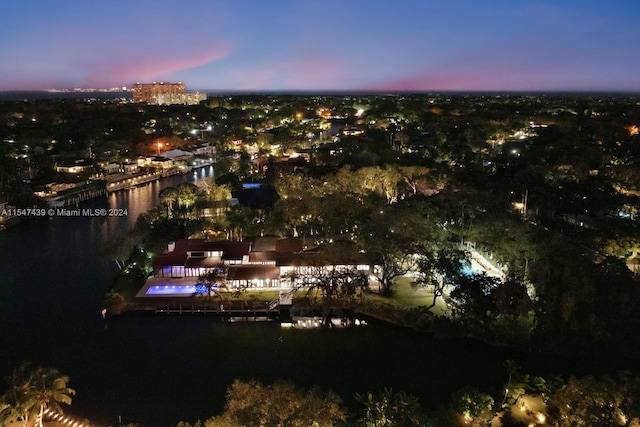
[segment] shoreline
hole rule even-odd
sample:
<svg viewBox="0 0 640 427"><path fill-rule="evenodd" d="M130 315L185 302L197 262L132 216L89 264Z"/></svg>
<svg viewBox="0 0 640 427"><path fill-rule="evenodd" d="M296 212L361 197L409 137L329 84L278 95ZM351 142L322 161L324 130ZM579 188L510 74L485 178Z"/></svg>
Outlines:
<svg viewBox="0 0 640 427"><path fill-rule="evenodd" d="M293 304L286 307L285 321L296 313L312 313L321 317L326 314L348 313L352 316L362 316L422 334L428 334L438 338L453 338L474 340L490 345L533 354L537 352L531 345L525 346L500 340L492 340L486 337L463 333L451 319L433 314L426 306L402 307L373 300L336 301L329 305L323 303L311 302L307 299L296 303L294 298ZM236 314L263 314L268 311L276 319L280 317L279 308L265 311L264 306L270 302L240 300L235 297L216 299L204 296L143 298L138 297L126 298L119 293L112 290L105 299L109 316L116 316L140 314L167 315L204 315L226 317ZM121 295L113 305L108 304L110 294L112 299L114 294Z"/></svg>
<svg viewBox="0 0 640 427"><path fill-rule="evenodd" d="M550 345L543 349L535 336L531 336L525 341L517 342L490 332L479 334L467 326L447 317L435 315L424 306L412 307L401 307L372 300L336 301L329 305L313 302L305 299L288 307L284 315L276 309L267 313L259 308L252 309L247 301L232 299L209 301L196 301L201 297L173 298L156 298L152 300L138 301L136 297L127 299L123 298L120 306L115 312L111 306L108 312L110 316L136 315L173 316L214 316L231 322L246 321L278 321L288 324L294 316L328 318L335 317L364 318L412 331L420 335L425 334L440 340L466 340L534 357L542 355L559 357L572 360L587 359L599 360L608 365L627 370L636 364L638 355L622 353L614 349L587 347ZM164 310L162 308L173 305L174 309ZM183 310L174 308L183 303ZM189 304L194 304L196 309L190 309ZM263 300L257 305L265 305ZM220 309L220 304L224 305L224 310Z"/></svg>

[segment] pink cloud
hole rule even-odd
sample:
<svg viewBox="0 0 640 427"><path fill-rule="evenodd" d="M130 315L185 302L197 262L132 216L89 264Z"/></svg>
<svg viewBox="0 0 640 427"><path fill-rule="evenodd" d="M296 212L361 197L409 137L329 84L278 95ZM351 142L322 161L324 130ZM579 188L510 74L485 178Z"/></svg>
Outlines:
<svg viewBox="0 0 640 427"><path fill-rule="evenodd" d="M0 91L36 90L49 89L54 88L65 87L68 85L61 85L60 82L53 79L36 77L31 77L26 75L16 78L12 76L11 79L0 79Z"/></svg>
<svg viewBox="0 0 640 427"><path fill-rule="evenodd" d="M568 59L555 57L553 53L546 51L542 52L527 50L514 43L501 43L494 45L481 45L473 49L469 48L450 52L442 57L432 59L413 69L398 73L397 77L390 77L365 85L364 90L385 91L413 91L520 90L530 90L540 83L542 75L552 74L553 69L571 69L573 64L567 64Z"/></svg>
<svg viewBox="0 0 640 427"><path fill-rule="evenodd" d="M227 46L203 51L188 53L181 53L177 55L169 55L157 54L152 57L142 55L138 58L122 58L116 61L92 64L88 67L91 71L85 76L84 83L89 86L111 86L128 85L138 81L150 81L167 74L201 66L226 57L229 53Z"/></svg>
<svg viewBox="0 0 640 427"><path fill-rule="evenodd" d="M566 57L561 57L531 53L527 56L521 52L505 48L500 56L494 52L478 51L450 58L437 65L432 65L407 74L366 85L363 90L386 91L439 91L532 90L543 90L561 87L573 87L578 78L577 72L583 75L585 70L580 64Z"/></svg>
<svg viewBox="0 0 640 427"><path fill-rule="evenodd" d="M464 72L440 73L435 73L431 71L425 71L378 83L367 85L361 89L368 91L437 91L487 89L487 85L494 76L485 72L471 73Z"/></svg>
<svg viewBox="0 0 640 427"><path fill-rule="evenodd" d="M430 63L424 62L419 68L405 71L401 74L375 80L363 85L362 90L387 91L502 91L563 90L608 89L622 86L614 80L629 81L625 71L620 69L617 77L613 77L619 71L612 68L612 64L621 63L614 50L591 52L586 49L576 47L568 41L562 40L553 45L544 40L533 40L522 45L517 41L500 43L493 45L481 45L474 49L459 50L451 52L448 57L436 58ZM551 19L555 19L555 9L551 8L546 14Z"/></svg>
<svg viewBox="0 0 640 427"><path fill-rule="evenodd" d="M270 58L249 68L236 69L230 70L225 84L235 89L248 90L261 90L266 89L277 90L281 89L292 90L301 90L319 88L331 88L340 82L340 75L342 68L338 62L321 58L314 58L310 59L304 58L292 60L285 58L280 59Z"/></svg>

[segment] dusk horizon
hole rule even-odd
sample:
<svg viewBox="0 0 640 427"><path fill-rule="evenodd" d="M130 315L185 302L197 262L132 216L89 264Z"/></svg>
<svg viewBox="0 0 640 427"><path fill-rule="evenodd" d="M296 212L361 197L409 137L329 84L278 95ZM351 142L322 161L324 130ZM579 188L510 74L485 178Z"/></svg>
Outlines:
<svg viewBox="0 0 640 427"><path fill-rule="evenodd" d="M520 0L511 3L458 1L441 4L403 0L390 7L384 3L325 1L321 8L310 2L286 2L274 3L192 1L187 6L174 1L96 4L67 0L53 4L39 1L7 4L1 21L0 34L4 41L0 53L11 60L0 66L0 91L130 87L137 82L182 81L191 90L203 89L220 92L536 92L640 92L640 59L634 54L640 30L634 18L640 10L640 4L625 0L611 4L571 1L555 4Z"/></svg>
<svg viewBox="0 0 640 427"><path fill-rule="evenodd" d="M310 426L640 426L640 74L638 0L621 0L608 5L590 0L453 0L445 2L418 0L275 0L115 0L104 2L31 0L5 3L0 23L0 254L0 348L6 349L0 359L0 426L149 427Z"/></svg>
<svg viewBox="0 0 640 427"><path fill-rule="evenodd" d="M441 96L448 95L463 96L467 95L472 96L560 96L622 95L635 96L640 95L640 89L629 90L617 89L555 89L547 90L543 89L521 90L430 90L426 89L412 90L369 90L347 89L232 89L191 88L188 84L186 89L190 92L197 92L211 96L267 96L271 95L280 96L369 96L399 96L410 95L423 96L428 95ZM130 93L133 87L117 87L76 87L12 90L0 90L0 94L23 94L27 93L62 94L87 93L91 94L102 93ZM186 83L180 80L162 82L167 84ZM154 82L139 82L145 84Z"/></svg>

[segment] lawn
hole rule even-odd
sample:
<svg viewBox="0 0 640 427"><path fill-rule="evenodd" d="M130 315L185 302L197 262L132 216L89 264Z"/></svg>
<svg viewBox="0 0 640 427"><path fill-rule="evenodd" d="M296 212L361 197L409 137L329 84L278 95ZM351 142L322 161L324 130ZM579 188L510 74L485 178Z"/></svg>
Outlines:
<svg viewBox="0 0 640 427"><path fill-rule="evenodd" d="M433 299L433 293L427 289L417 289L412 286L413 279L408 276L403 276L396 279L394 287L394 292L392 296L388 297L380 295L376 293L367 293L365 298L373 302L381 303L388 306L395 306L399 308L413 308L421 306L430 306ZM277 290L250 290L245 293L225 292L224 299L231 301L241 301L268 302L278 299L279 293ZM120 274L113 289L129 300L133 300L140 287L139 282L127 274ZM316 294L309 295L306 290L300 290L295 293L294 298L298 301L311 298L311 300L318 299L319 303L321 298ZM440 297L436 304L431 310L435 315L446 315L447 311L444 303Z"/></svg>
<svg viewBox="0 0 640 427"><path fill-rule="evenodd" d="M378 295L371 295L368 297L390 304L410 308L421 306L431 306L433 298L433 292L426 289L415 289L412 285L413 279L407 276L403 276L395 279L394 292L391 297L385 297ZM435 315L446 315L446 306L440 297L436 304L431 310Z"/></svg>

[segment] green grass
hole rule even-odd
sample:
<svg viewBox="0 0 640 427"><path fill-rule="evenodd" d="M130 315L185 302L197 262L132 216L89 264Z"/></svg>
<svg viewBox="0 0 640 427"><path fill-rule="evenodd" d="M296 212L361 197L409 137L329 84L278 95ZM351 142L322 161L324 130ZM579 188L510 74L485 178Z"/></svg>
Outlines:
<svg viewBox="0 0 640 427"><path fill-rule="evenodd" d="M114 291L119 293L128 300L133 300L138 292L141 288L144 283L144 280L141 284L139 279L134 278L130 275L122 272L120 272L114 284L113 289Z"/></svg>
<svg viewBox="0 0 640 427"><path fill-rule="evenodd" d="M396 279L394 283L394 293L391 298L401 305L409 307L414 307L424 305L430 305L432 302L433 294L425 289L415 289L411 284L413 280L409 277L404 276Z"/></svg>
<svg viewBox="0 0 640 427"><path fill-rule="evenodd" d="M247 290L244 294L242 293L238 294L232 291L227 293L225 293L225 297L230 300L242 301L243 300L249 300L265 302L269 302L279 298L279 291L263 290Z"/></svg>
<svg viewBox="0 0 640 427"><path fill-rule="evenodd" d="M415 289L412 285L413 278L404 276L396 279L394 286L394 292L392 296L383 296L373 292L365 294L364 299L389 307L407 308L409 309L422 306L430 306L433 299L433 293L427 289ZM224 293L224 299L230 301L250 301L269 302L278 299L280 292L273 290L249 290L242 294L237 294L233 292ZM119 274L113 289L130 301L134 299L141 286L141 284L129 274ZM321 303L323 299L315 293L308 294L307 290L298 290L294 296L294 300ZM436 304L430 311L436 315L447 315L446 307L442 299L438 299Z"/></svg>
<svg viewBox="0 0 640 427"><path fill-rule="evenodd" d="M396 279L394 286L394 292L392 296L388 298L389 302L404 307L411 308L421 306L429 306L432 304L433 296L433 292L424 288L420 289L415 289L412 285L412 280L410 277L404 276ZM436 305L430 310L437 315L444 315L446 311L446 307L442 299L438 299Z"/></svg>

